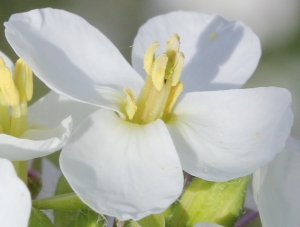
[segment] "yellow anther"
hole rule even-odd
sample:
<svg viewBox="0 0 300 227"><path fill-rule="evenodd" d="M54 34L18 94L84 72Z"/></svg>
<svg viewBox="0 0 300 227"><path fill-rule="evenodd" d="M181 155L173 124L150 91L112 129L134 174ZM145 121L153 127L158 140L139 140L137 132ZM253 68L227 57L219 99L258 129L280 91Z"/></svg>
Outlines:
<svg viewBox="0 0 300 227"><path fill-rule="evenodd" d="M11 106L15 106L19 104L19 93L15 85L13 80L11 71L8 67L4 66L0 67L0 88L4 97L6 104Z"/></svg>
<svg viewBox="0 0 300 227"><path fill-rule="evenodd" d="M28 65L26 64L24 60L20 59L16 62L15 74L14 79L16 86L19 91L20 95L20 99L24 101L30 101L32 97L33 93L33 75L32 71Z"/></svg>
<svg viewBox="0 0 300 227"><path fill-rule="evenodd" d="M125 109L128 116L129 120L133 120L132 119L134 116L137 110L137 106L136 104L134 95L131 89L127 88L125 88L123 89L126 94L126 101L125 99L126 104Z"/></svg>
<svg viewBox="0 0 300 227"><path fill-rule="evenodd" d="M171 50L176 52L179 51L180 42L180 38L178 34L174 33L176 34L173 34L170 38L167 43L167 47L166 52L171 51Z"/></svg>
<svg viewBox="0 0 300 227"><path fill-rule="evenodd" d="M155 59L155 50L159 47L159 43L157 42L155 42L151 44L149 48L148 48L144 57L144 68L148 76L149 74L150 76L152 69L153 63Z"/></svg>
<svg viewBox="0 0 300 227"><path fill-rule="evenodd" d="M0 68L2 66L6 66L6 65L2 57L0 57Z"/></svg>
<svg viewBox="0 0 300 227"><path fill-rule="evenodd" d="M172 82L172 86L178 85L176 84L179 82L183 68L184 62L184 54L182 52L178 52L176 56L176 64L174 68L173 76L172 77L173 81Z"/></svg>
<svg viewBox="0 0 300 227"><path fill-rule="evenodd" d="M160 54L155 60L152 71L151 76L152 76L152 80L153 84L158 91L160 91L162 88L164 84L165 76L165 72L168 60L168 58L166 54Z"/></svg>
<svg viewBox="0 0 300 227"><path fill-rule="evenodd" d="M3 130L1 124L0 127L0 134L3 134Z"/></svg>
<svg viewBox="0 0 300 227"><path fill-rule="evenodd" d="M177 85L171 88L167 103L164 111L164 114L169 114L172 110L173 107L179 96L183 90L184 86L183 83L179 82L178 81Z"/></svg>

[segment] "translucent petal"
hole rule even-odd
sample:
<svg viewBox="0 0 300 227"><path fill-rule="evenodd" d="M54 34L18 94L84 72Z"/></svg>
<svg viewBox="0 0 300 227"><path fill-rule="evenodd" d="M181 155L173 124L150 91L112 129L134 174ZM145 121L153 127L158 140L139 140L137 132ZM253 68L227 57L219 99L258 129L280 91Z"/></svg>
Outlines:
<svg viewBox="0 0 300 227"><path fill-rule="evenodd" d="M100 213L115 217L119 220L136 219L140 219L153 213L158 213L164 210L180 196L183 185L183 175L179 159L172 141L166 128L163 122L159 120L146 125L132 124L121 119L112 111L102 109L95 112L90 116L76 128L67 144L62 151L60 158L60 165L63 173L78 196L94 210Z"/></svg>
<svg viewBox="0 0 300 227"><path fill-rule="evenodd" d="M291 100L291 95L286 89L269 87L271 88L263 88L236 90L205 92L191 93L185 94L173 111L173 114L167 124L169 130L174 142L184 170L192 175L208 180L215 181L223 181L250 174L260 167L271 161L275 155L283 149L291 128L293 116L290 106Z"/></svg>
<svg viewBox="0 0 300 227"><path fill-rule="evenodd" d="M4 134L0 134L0 144L1 148L0 153L0 157L8 159L14 161L27 160L48 155L52 153L61 149L65 144L71 133L72 127L72 119L70 116L65 119L56 127L47 129L43 128L39 128L39 126L29 129L22 134L20 139L9 135Z"/></svg>
<svg viewBox="0 0 300 227"><path fill-rule="evenodd" d="M83 120L89 115L95 111L99 109L99 107L84 103L81 103L65 97L66 96L59 95L53 91L50 92L37 101L29 107L28 116L28 120L30 125L39 125L43 127L54 127L58 125L61 121L63 119L67 118L68 116L72 116L73 124L74 128Z"/></svg>
<svg viewBox="0 0 300 227"><path fill-rule="evenodd" d="M157 50L157 53L162 53L167 45L164 45L171 35L177 33L180 37L181 44L180 49L185 55L183 74L181 78L185 86L185 92L196 91L222 90L225 89L239 88L247 81L254 71L258 63L261 53L260 43L258 38L249 27L245 26L242 22L234 21L228 21L216 15L208 15L191 12L184 12L180 11L154 17L147 22L140 28L134 41L132 53L132 60L133 66L140 75L146 75L143 69L143 58L146 50L153 41L158 41L161 45Z"/></svg>
<svg viewBox="0 0 300 227"><path fill-rule="evenodd" d="M15 14L10 17L9 21L5 23L5 34L8 41L17 54L27 62L37 76L49 87L53 90L76 100L116 110L119 110L122 101L124 97L122 89L129 86L137 95L142 85L142 79L131 67L126 61L115 46L100 32L80 17L66 11L47 8L34 10L25 13Z"/></svg>
<svg viewBox="0 0 300 227"><path fill-rule="evenodd" d="M262 223L264 227L283 226L300 226L300 220L299 212L300 208L300 196L299 192L300 184L300 177L299 173L300 167L300 141L289 136L285 150L277 155L273 161L268 165L260 169L254 173L253 181L254 181L253 188L254 196L256 200Z"/></svg>

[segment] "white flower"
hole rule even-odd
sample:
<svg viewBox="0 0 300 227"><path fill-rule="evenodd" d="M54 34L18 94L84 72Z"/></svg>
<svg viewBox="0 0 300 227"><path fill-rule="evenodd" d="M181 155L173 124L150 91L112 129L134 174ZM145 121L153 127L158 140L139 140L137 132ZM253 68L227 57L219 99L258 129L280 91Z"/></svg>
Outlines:
<svg viewBox="0 0 300 227"><path fill-rule="evenodd" d="M31 110L30 106L27 114L27 101L21 101L22 97L19 86L19 91L10 92L10 88L9 85L13 84L12 79L3 74L9 71L9 69L14 72L13 64L4 53L0 52L0 60L3 59L5 63L5 66L0 65L0 70L5 70L0 72L1 80L8 79L9 82L3 82L1 86L4 86L3 89L8 86L8 90L7 94L17 94L17 99L21 100L17 106L22 106L20 111L17 109L15 116L13 107L10 116L9 111L10 106L7 101L3 100L5 91L0 88L1 104L1 115L0 124L1 128L0 141L0 157L15 161L27 160L48 155L62 148L65 144L70 135L72 127L72 118L67 116L62 122L61 114L50 111L46 113L41 111L50 103L35 104L35 110ZM32 86L29 85L27 92L32 93ZM13 122L12 118L15 118L15 125ZM51 106L52 110L54 110L55 106ZM52 121L49 121L51 115ZM15 130L11 129L15 126Z"/></svg>
<svg viewBox="0 0 300 227"><path fill-rule="evenodd" d="M11 162L5 159L0 159L0 204L1 202L0 211L0 222L2 227L27 227L29 219L31 208L31 197L29 192L26 186L22 181L17 175Z"/></svg>
<svg viewBox="0 0 300 227"><path fill-rule="evenodd" d="M289 136L285 150L277 155L272 162L270 162L268 166L263 167L254 173L253 182L253 191L262 223L264 227L283 226L289 226L293 227L300 226L300 219L299 215L300 205L300 195L299 191L300 185L300 141Z"/></svg>
<svg viewBox="0 0 300 227"><path fill-rule="evenodd" d="M153 18L141 27L134 41L132 53L133 68L127 63L113 44L100 32L78 16L61 10L41 9L13 15L7 23L5 33L9 42L18 55L28 63L38 77L53 90L70 98L102 108L89 115L76 129L62 152L60 159L61 168L73 189L83 201L96 211L116 217L120 220L139 219L153 213L161 212L177 199L181 192L183 185L182 169L195 176L214 181L222 181L250 174L273 159L276 153L282 150L289 133L293 118L290 107L291 97L287 90L273 87L238 90L252 74L257 65L261 53L259 41L250 29L240 22L229 22L215 15L211 16L189 12L176 12ZM143 58L149 46L144 66L149 74L149 62L157 74L159 67L170 61L164 56L152 63L151 52L157 44L150 44L155 40L161 44L165 43L171 35L176 47L176 37L175 33L179 34L181 41L181 50L185 56L181 80L185 88L173 109L165 121L158 119L146 124L134 124L127 120L134 117L140 106L140 101L136 104L133 96L138 97L143 84ZM145 85L159 82L165 90L164 79L148 79ZM176 48L176 60L183 56ZM157 52L162 53L165 47L158 47ZM175 101L178 97L170 96Z"/></svg>

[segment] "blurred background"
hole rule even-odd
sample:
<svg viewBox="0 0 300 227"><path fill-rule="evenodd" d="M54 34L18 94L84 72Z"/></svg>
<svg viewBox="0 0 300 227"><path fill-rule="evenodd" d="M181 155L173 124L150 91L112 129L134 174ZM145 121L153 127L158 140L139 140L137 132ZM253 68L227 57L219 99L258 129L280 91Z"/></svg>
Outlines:
<svg viewBox="0 0 300 227"><path fill-rule="evenodd" d="M16 0L0 0L1 4L0 11L0 25L8 20L11 14L22 12L37 8L50 7L64 9L79 15L84 18L108 37L113 42L128 61L130 61L131 47L134 38L140 25L144 23L150 18L154 16L176 10L195 11L210 14L218 14L229 20L241 20L246 24L251 27L261 40L263 52L262 58L256 71L244 87L247 88L251 87L272 86L285 87L291 91L293 98L293 102L292 106L295 116L295 121L292 130L292 135L300 139L300 0L198 0L89 0L28 0L24 1ZM0 29L0 50L7 54L14 61L18 59L12 50L6 40L4 34L4 25ZM35 100L48 92L48 89L39 81L35 79Z"/></svg>

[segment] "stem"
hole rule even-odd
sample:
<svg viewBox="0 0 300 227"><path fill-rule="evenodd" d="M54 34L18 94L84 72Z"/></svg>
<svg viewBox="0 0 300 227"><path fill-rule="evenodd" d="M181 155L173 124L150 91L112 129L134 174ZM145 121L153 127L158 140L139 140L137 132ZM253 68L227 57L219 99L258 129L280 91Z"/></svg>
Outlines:
<svg viewBox="0 0 300 227"><path fill-rule="evenodd" d="M72 211L83 209L90 209L87 205L83 203L75 193L66 193L68 194L63 194L38 200L33 200L32 203L33 207L40 209L47 209L66 210L74 210Z"/></svg>
<svg viewBox="0 0 300 227"><path fill-rule="evenodd" d="M13 164L17 174L20 179L27 185L28 171L28 161L14 161Z"/></svg>

